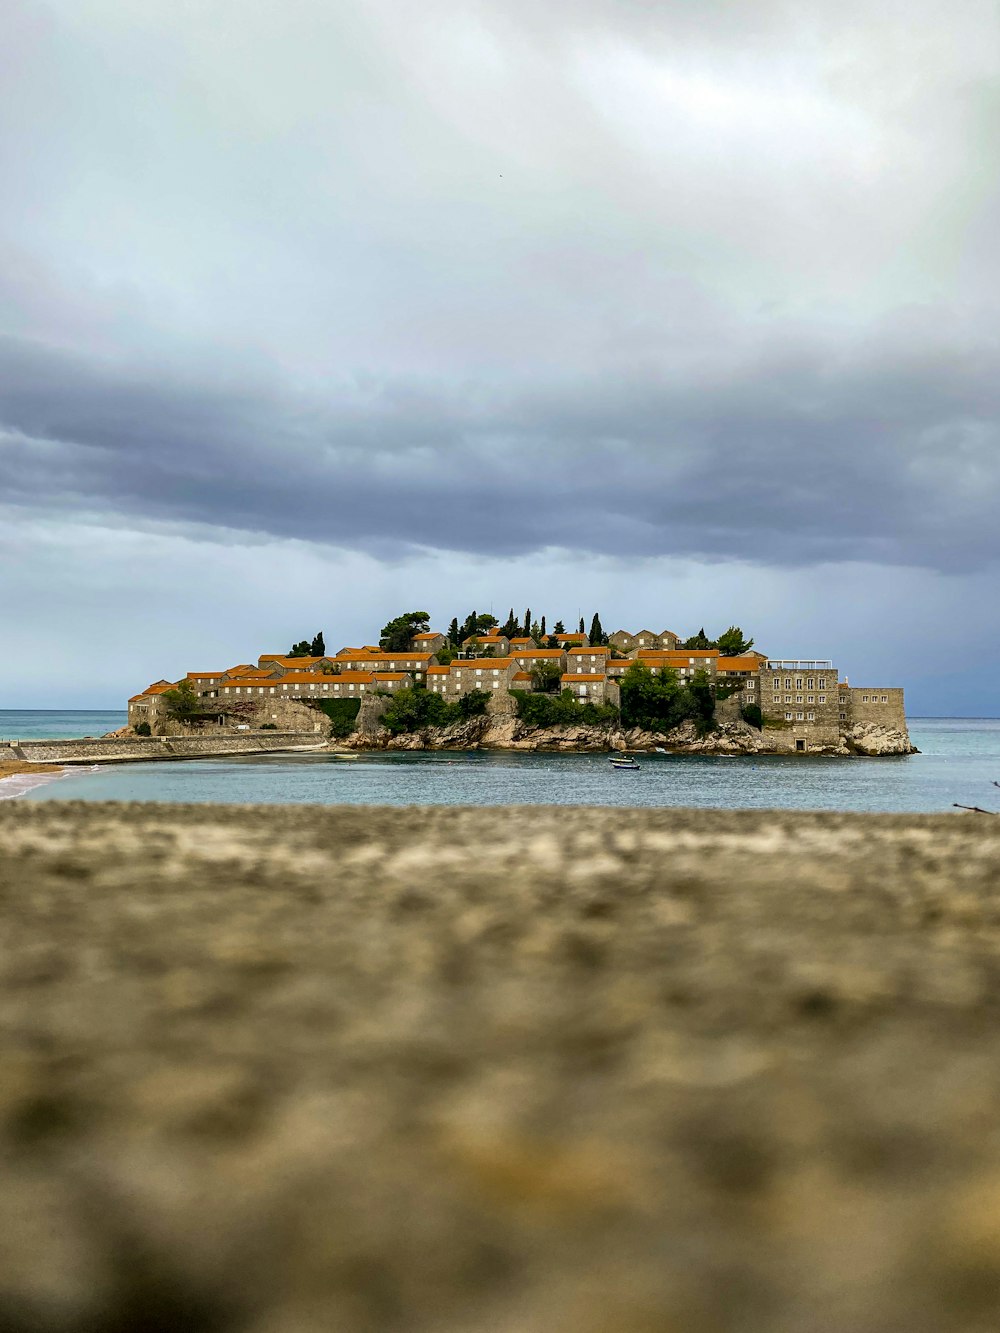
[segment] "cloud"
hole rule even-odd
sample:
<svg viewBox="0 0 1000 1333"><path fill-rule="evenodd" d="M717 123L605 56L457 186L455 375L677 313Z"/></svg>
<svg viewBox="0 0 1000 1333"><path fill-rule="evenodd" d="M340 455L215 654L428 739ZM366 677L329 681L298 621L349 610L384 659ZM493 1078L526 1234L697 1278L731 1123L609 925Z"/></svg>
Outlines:
<svg viewBox="0 0 1000 1333"><path fill-rule="evenodd" d="M918 568L972 583L997 563L1000 250L994 138L1000 99L1000 15L988 0L972 0L945 16L927 0L905 8L819 2L486 0L334 6L310 0L122 5L114 0L16 0L7 7L0 74L0 499L13 521L180 538L217 548L315 545L317 561L352 552L368 587L382 566L398 581L436 550L506 572L555 548L617 570L678 562L712 577L727 563L774 589L794 570L801 599L820 570Z"/></svg>

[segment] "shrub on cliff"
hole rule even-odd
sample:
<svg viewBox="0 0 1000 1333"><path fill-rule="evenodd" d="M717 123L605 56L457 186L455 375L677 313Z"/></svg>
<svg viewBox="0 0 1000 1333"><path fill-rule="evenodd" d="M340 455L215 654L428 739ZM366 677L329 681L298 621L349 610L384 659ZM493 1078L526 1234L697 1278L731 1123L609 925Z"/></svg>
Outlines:
<svg viewBox="0 0 1000 1333"><path fill-rule="evenodd" d="M395 735L412 733L431 727L445 727L485 713L490 695L482 691L473 691L450 704L440 695L421 687L411 687L398 690L380 720L380 724Z"/></svg>
<svg viewBox="0 0 1000 1333"><path fill-rule="evenodd" d="M621 679L621 715L623 725L661 733L667 733L688 720L693 721L701 735L711 730L714 724L715 700L711 685L705 672L697 671L689 683L682 684L675 669L664 668L655 674L643 663L636 661Z"/></svg>
<svg viewBox="0 0 1000 1333"><path fill-rule="evenodd" d="M510 690L511 695L516 701L518 718L530 725L541 727L555 727L569 725L604 725L617 722L619 717L618 709L610 704L581 703L569 689L558 695L532 693L519 690Z"/></svg>
<svg viewBox="0 0 1000 1333"><path fill-rule="evenodd" d="M151 735L151 727L149 723L144 721L137 724L134 730L136 735L147 737Z"/></svg>
<svg viewBox="0 0 1000 1333"><path fill-rule="evenodd" d="M331 723L330 736L337 738L343 738L351 734L354 730L361 703L360 699L351 699L329 699L316 701L316 707L328 717Z"/></svg>
<svg viewBox="0 0 1000 1333"><path fill-rule="evenodd" d="M741 719L751 725L761 730L763 726L763 716L761 708L756 703L749 703L743 705L740 710Z"/></svg>

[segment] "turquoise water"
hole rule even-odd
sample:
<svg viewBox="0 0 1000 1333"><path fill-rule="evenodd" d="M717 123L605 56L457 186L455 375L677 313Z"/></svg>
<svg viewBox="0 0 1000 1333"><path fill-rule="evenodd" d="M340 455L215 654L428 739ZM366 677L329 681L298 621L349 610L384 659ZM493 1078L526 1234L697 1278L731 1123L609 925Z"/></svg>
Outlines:
<svg viewBox="0 0 1000 1333"><path fill-rule="evenodd" d="M568 804L827 809L861 811L946 811L956 802L1000 809L1000 791L990 785L1000 777L1000 719L911 719L911 738L922 754L874 760L810 757L640 756L640 771L612 771L605 755L539 755L516 753L370 753L350 761L310 754L128 765L74 772L23 792L27 800L69 799L259 803L498 804Z"/></svg>
<svg viewBox="0 0 1000 1333"><path fill-rule="evenodd" d="M0 740L24 740L78 738L84 736L100 737L127 724L126 710L102 711L62 710L34 710L30 709L8 710L0 709Z"/></svg>

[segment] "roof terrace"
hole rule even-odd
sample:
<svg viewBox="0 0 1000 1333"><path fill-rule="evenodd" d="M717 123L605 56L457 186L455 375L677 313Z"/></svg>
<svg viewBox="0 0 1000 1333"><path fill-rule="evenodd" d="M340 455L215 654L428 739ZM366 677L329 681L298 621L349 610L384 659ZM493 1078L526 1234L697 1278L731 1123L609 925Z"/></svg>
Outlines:
<svg viewBox="0 0 1000 1333"><path fill-rule="evenodd" d="M822 670L832 670L833 665L831 660L823 659L768 659L766 663L766 669L775 670L811 671Z"/></svg>

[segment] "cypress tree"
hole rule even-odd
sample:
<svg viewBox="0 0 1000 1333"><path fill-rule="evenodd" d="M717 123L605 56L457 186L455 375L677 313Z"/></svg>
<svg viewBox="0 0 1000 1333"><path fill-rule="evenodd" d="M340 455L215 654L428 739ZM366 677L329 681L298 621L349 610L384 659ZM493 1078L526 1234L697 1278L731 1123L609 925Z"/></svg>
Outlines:
<svg viewBox="0 0 1000 1333"><path fill-rule="evenodd" d="M578 631L581 635L585 634L585 621L583 616L580 616Z"/></svg>
<svg viewBox="0 0 1000 1333"><path fill-rule="evenodd" d="M523 634L526 638L531 635L531 613L530 608L526 609L523 624Z"/></svg>
<svg viewBox="0 0 1000 1333"><path fill-rule="evenodd" d="M323 632L319 631L312 641L310 648L310 655L316 657L324 657L326 652Z"/></svg>
<svg viewBox="0 0 1000 1333"><path fill-rule="evenodd" d="M454 647L458 647L460 641L459 636L459 624L456 616L451 622L448 629L448 633L447 637Z"/></svg>
<svg viewBox="0 0 1000 1333"><path fill-rule="evenodd" d="M602 645L607 643L607 637L603 630L600 619L599 614L595 612L592 623L589 635L589 640L592 645Z"/></svg>
<svg viewBox="0 0 1000 1333"><path fill-rule="evenodd" d="M540 638L543 639L546 637L546 619L544 615L541 617L540 628Z"/></svg>

